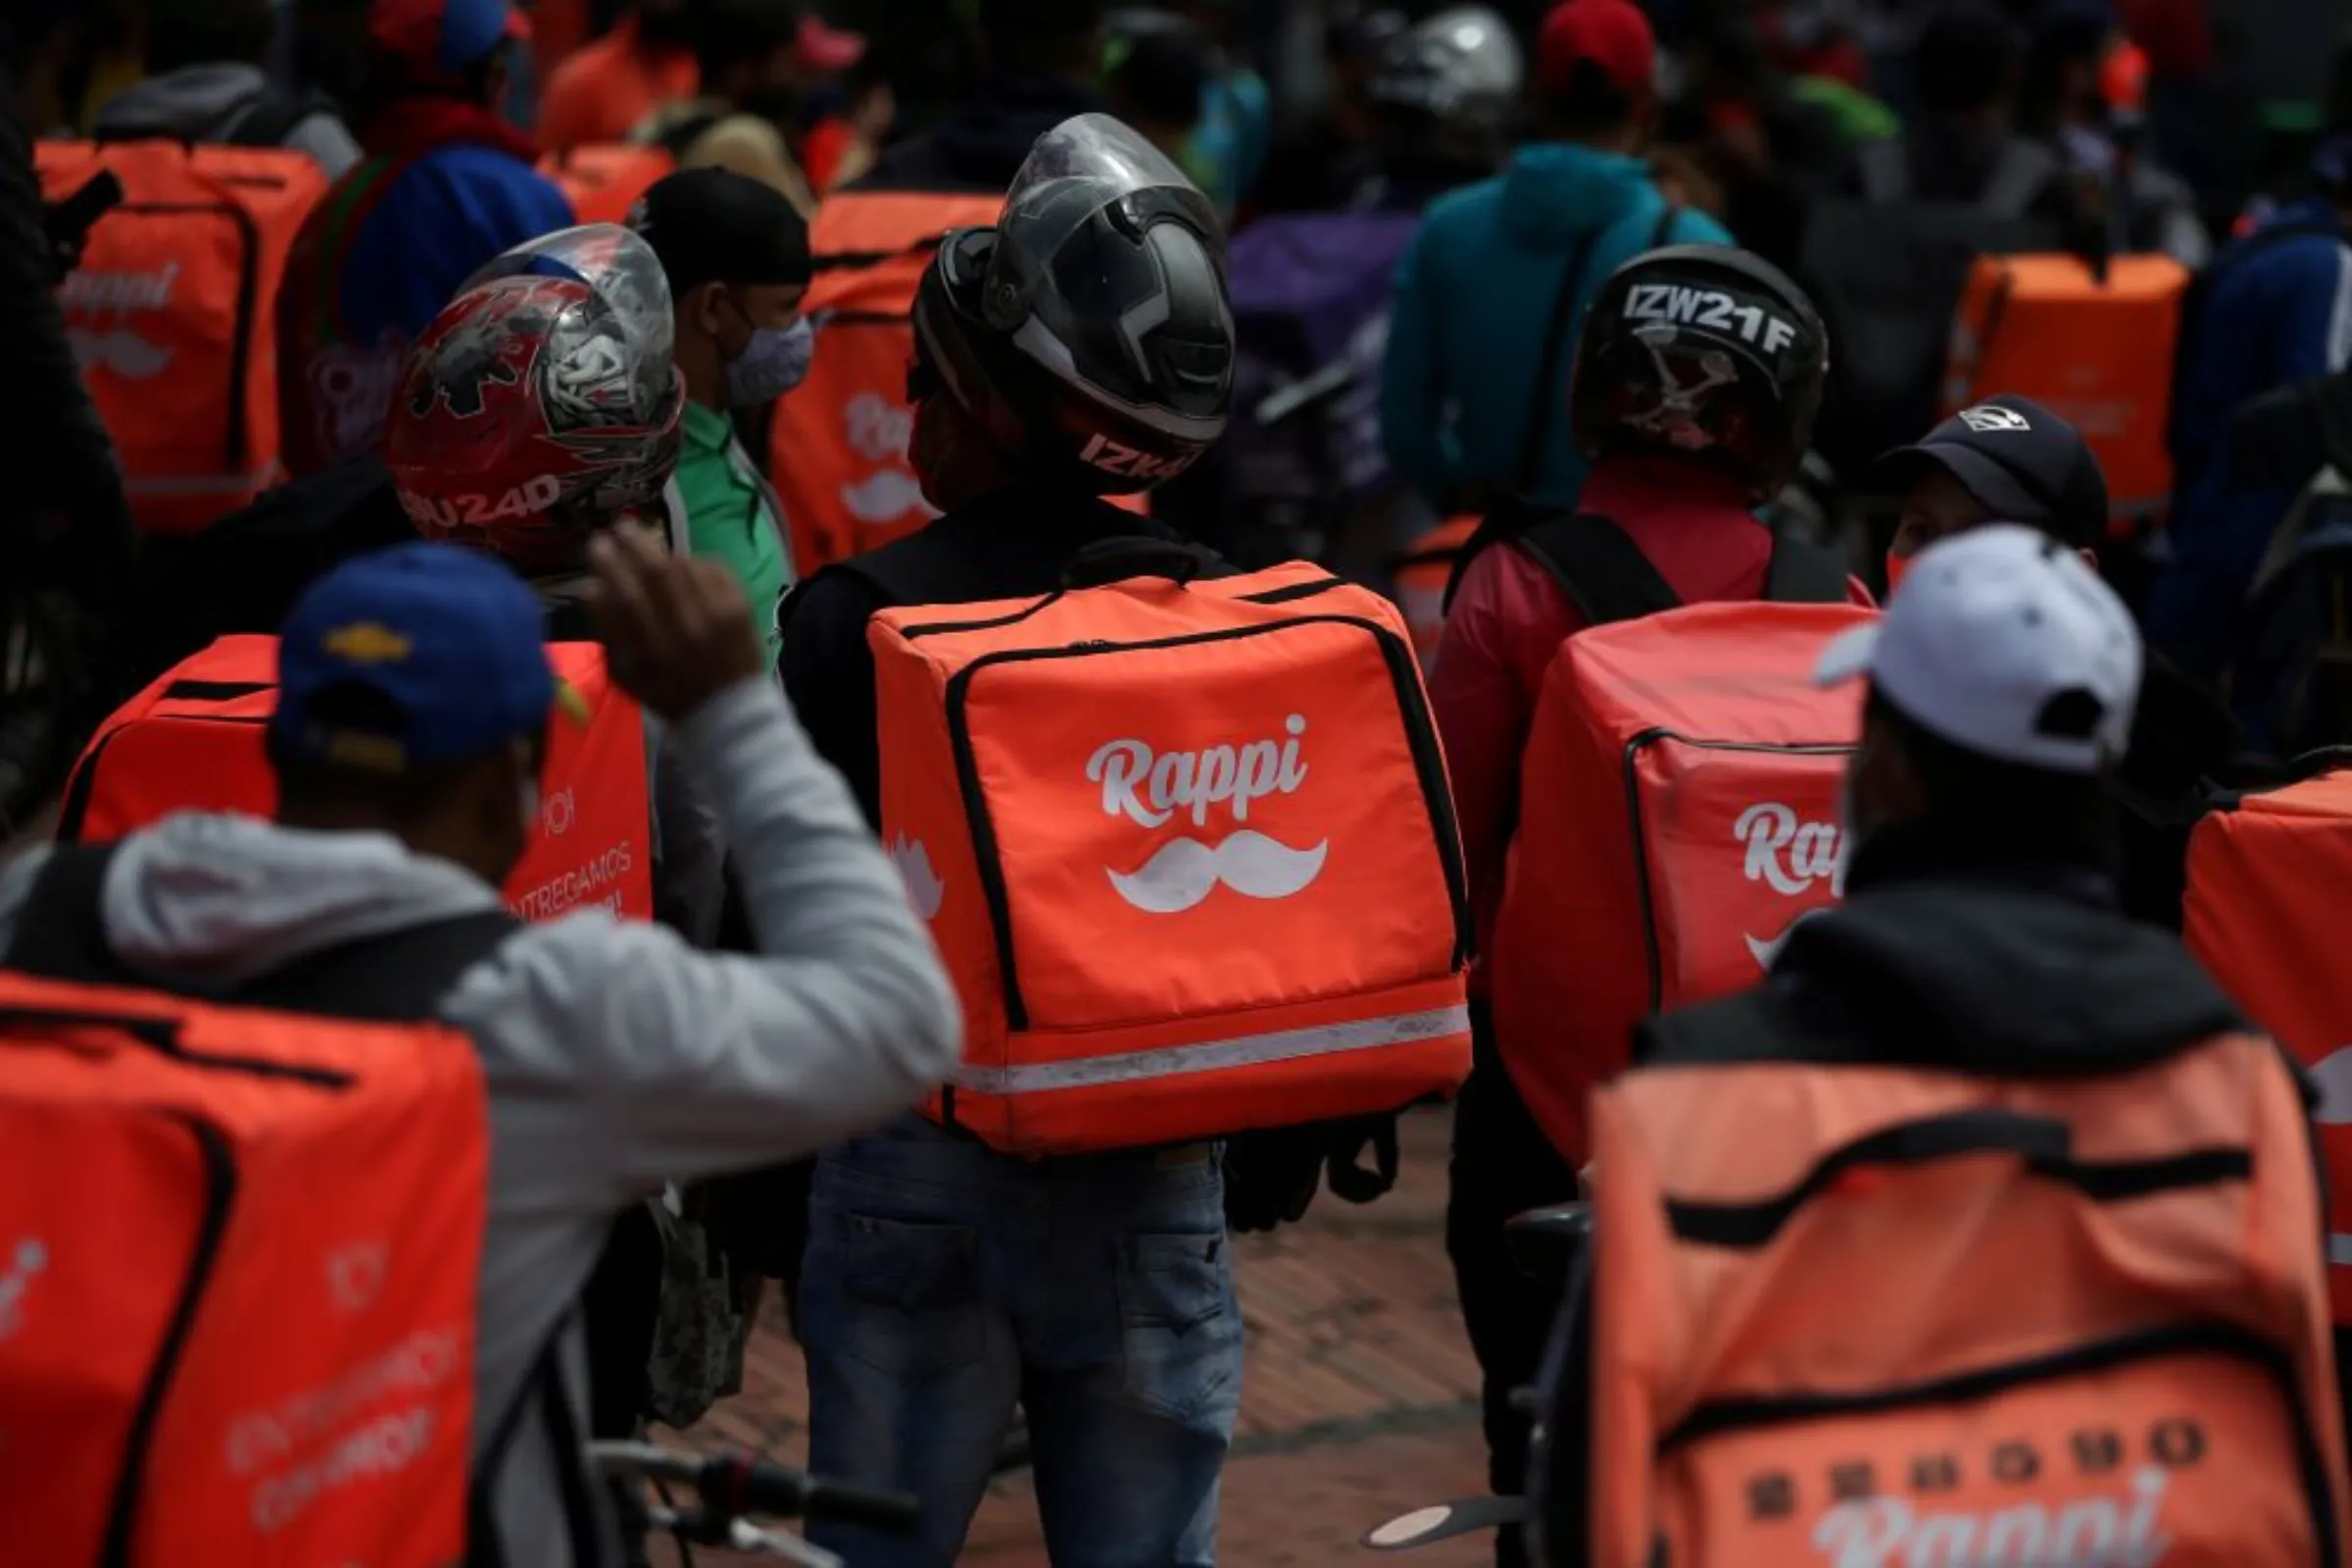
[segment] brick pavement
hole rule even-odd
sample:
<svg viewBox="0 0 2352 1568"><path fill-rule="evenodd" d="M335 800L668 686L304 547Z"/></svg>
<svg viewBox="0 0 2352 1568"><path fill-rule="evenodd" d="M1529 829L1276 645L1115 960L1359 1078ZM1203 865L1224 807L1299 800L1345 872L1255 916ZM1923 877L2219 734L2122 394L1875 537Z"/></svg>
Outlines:
<svg viewBox="0 0 2352 1568"><path fill-rule="evenodd" d="M1354 1545L1361 1534L1393 1512L1483 1489L1483 1455L1476 1422L1476 1367L1462 1335L1443 1236L1446 1118L1434 1112L1407 1118L1398 1189L1375 1206L1355 1209L1323 1196L1305 1223L1236 1242L1237 1275L1248 1336L1248 1365L1236 1455L1225 1473L1220 1557L1234 1568L1262 1568L1373 1559ZM806 1391L797 1349L773 1313L755 1338L742 1396L723 1404L687 1436L689 1442L748 1446L789 1460L805 1452ZM999 1483L976 1519L961 1561L990 1568L1047 1568L1032 1498L1024 1477ZM1491 1546L1476 1540L1445 1544L1397 1560L1415 1568L1463 1568L1491 1560ZM698 1552L697 1562L742 1562L725 1554Z"/></svg>

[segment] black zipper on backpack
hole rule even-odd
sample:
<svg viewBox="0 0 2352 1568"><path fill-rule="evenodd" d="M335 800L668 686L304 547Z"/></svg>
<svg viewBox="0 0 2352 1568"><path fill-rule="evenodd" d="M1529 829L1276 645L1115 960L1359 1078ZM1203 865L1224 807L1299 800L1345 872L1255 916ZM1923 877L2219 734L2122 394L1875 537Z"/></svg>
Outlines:
<svg viewBox="0 0 2352 1568"><path fill-rule="evenodd" d="M1928 1405L1970 1403L2024 1385L2098 1372L2143 1360L2205 1354L2227 1354L2257 1365L2278 1383L2290 1415L2302 1482L2318 1538L2320 1565L2339 1562L2339 1523L2310 1410L2289 1357L2277 1346L2234 1325L2217 1322L2169 1325L2130 1332L2054 1352L1905 1386L1860 1394L1789 1394L1704 1401L1657 1441L1656 1453L1729 1433L1746 1432L1839 1416L1874 1414Z"/></svg>
<svg viewBox="0 0 2352 1568"><path fill-rule="evenodd" d="M109 1507L107 1527L99 1562L101 1568L129 1568L151 1446L163 1404L187 1345L203 1296L211 1279L237 1192L238 1174L226 1138L216 1124L196 1116L165 1112L189 1130L201 1154L205 1179L205 1199L198 1234L165 1335L143 1383L124 1442L122 1460Z"/></svg>
<svg viewBox="0 0 2352 1568"><path fill-rule="evenodd" d="M1434 726L1421 694L1417 664L1402 639L1376 621L1349 615L1315 615L1253 626L1125 643L1092 642L1057 648L1012 650L981 656L950 678L945 696L959 787L972 836L978 874L994 927L1007 1025L1016 1030L1028 1028L1027 1007L1019 986L1009 907L997 833L981 784L967 714L969 686L980 669L1000 664L1184 647L1271 634L1316 624L1346 625L1370 633L1380 648L1400 701L1401 714L1446 879L1455 923L1454 967L1466 961L1471 940L1468 893L1454 809Z"/></svg>
<svg viewBox="0 0 2352 1568"><path fill-rule="evenodd" d="M118 726L101 736L76 765L64 798L55 836L61 843L78 843L94 792L101 762L114 740L139 724L135 720ZM190 717L185 721L246 725L265 725L266 719L218 716ZM190 681L178 682L162 694L168 698L184 688L216 686L221 688L242 687L249 683L227 682L214 683ZM224 691L219 700L251 695L252 691ZM254 691L270 689L265 685L256 685Z"/></svg>
<svg viewBox="0 0 2352 1568"><path fill-rule="evenodd" d="M1700 750L1800 756L1850 755L1856 748L1851 744L1782 745L1695 740L1661 726L1640 731L1625 744L1622 768L1643 938L1648 995L1647 1012L1654 1014L1661 1009L1663 985L1662 958L1642 815L1638 763L1642 751L1660 741L1672 741Z"/></svg>

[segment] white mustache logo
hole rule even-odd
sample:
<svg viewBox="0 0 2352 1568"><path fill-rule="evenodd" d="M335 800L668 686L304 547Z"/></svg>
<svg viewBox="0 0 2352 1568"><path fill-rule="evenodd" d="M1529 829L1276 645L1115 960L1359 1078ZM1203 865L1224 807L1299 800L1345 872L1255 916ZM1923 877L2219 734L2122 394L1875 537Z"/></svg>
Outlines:
<svg viewBox="0 0 2352 1568"><path fill-rule="evenodd" d="M838 492L847 512L862 522L879 525L893 522L910 514L933 514L923 497L920 485L912 476L898 468L890 467L877 470L856 485L843 485Z"/></svg>
<svg viewBox="0 0 2352 1568"><path fill-rule="evenodd" d="M1116 892L1130 905L1148 913L1166 914L1188 910L1204 901L1220 882L1245 897L1267 901L1288 898L1305 889L1319 874L1327 859L1328 840L1307 850L1296 850L1251 829L1240 829L1213 847L1191 838L1178 838L1163 847L1132 873L1106 872Z"/></svg>
<svg viewBox="0 0 2352 1568"><path fill-rule="evenodd" d="M83 369L104 368L127 379L146 379L160 372L172 361L173 351L153 344L137 334L124 329L101 332L75 329L67 333L74 356Z"/></svg>

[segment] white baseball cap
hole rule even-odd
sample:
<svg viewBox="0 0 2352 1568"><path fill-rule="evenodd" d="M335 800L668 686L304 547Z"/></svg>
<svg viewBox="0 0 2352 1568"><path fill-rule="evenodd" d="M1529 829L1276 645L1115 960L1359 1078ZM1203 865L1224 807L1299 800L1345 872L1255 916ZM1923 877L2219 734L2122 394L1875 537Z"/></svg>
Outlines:
<svg viewBox="0 0 2352 1568"><path fill-rule="evenodd" d="M1883 617L1833 641L1816 668L1815 683L1826 686L1867 675L1876 691L1921 727L1965 750L1997 760L2070 774L2094 775L2122 759L2129 741L2143 664L2142 643L2127 609L2079 553L2038 530L2001 522L1970 530L1930 547L1910 565Z"/></svg>

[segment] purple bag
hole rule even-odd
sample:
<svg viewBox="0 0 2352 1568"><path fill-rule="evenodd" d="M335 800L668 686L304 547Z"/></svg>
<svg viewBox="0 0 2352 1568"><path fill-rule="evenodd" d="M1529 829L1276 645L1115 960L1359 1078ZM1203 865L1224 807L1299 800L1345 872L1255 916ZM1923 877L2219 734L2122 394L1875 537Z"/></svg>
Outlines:
<svg viewBox="0 0 2352 1568"><path fill-rule="evenodd" d="M1389 471L1379 433L1380 379L1396 266L1418 224L1418 215L1406 212L1293 215L1264 219L1236 234L1229 248L1229 273L1239 349L1235 377L1235 417L1228 437L1244 502L1362 496L1386 481Z"/></svg>

